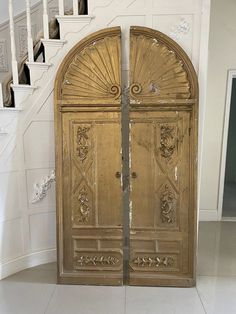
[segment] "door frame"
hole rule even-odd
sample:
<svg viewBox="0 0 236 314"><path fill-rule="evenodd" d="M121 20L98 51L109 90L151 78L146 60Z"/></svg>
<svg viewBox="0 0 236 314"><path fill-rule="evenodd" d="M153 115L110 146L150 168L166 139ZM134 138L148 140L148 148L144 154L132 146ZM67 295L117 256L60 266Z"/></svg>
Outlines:
<svg viewBox="0 0 236 314"><path fill-rule="evenodd" d="M225 103L224 120L223 130L222 147L221 153L220 174L219 184L218 201L218 208L217 212L218 216L218 220L236 220L236 218L228 218L224 219L222 215L223 215L223 204L224 190L225 174L226 162L227 152L228 132L229 128L230 110L231 101L232 89L232 83L234 78L236 78L236 69L232 69L228 70L227 80L226 95Z"/></svg>

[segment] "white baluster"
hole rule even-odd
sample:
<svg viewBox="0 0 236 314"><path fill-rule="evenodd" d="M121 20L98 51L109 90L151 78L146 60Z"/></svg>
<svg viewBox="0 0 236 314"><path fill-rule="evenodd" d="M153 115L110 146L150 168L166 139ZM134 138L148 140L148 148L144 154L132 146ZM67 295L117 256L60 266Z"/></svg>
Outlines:
<svg viewBox="0 0 236 314"><path fill-rule="evenodd" d="M2 87L2 83L0 83L0 108L1 108L5 107L3 105L3 94Z"/></svg>
<svg viewBox="0 0 236 314"><path fill-rule="evenodd" d="M30 0L26 0L26 8L27 26L27 34L28 52L28 60L29 62L33 62L34 61L33 44L32 34L31 21L31 12L30 8L31 6L31 2Z"/></svg>
<svg viewBox="0 0 236 314"><path fill-rule="evenodd" d="M78 0L73 0L73 15L78 15L79 11L78 13Z"/></svg>
<svg viewBox="0 0 236 314"><path fill-rule="evenodd" d="M13 84L17 84L19 83L18 72L18 67L16 57L15 39L14 26L13 9L13 5L12 0L9 0L8 5L9 3L9 13L10 31L11 47L12 65L12 70L13 80Z"/></svg>
<svg viewBox="0 0 236 314"><path fill-rule="evenodd" d="M64 0L59 0L59 14L60 16L64 15Z"/></svg>
<svg viewBox="0 0 236 314"><path fill-rule="evenodd" d="M49 39L49 24L48 13L48 9L47 0L43 0L43 25L44 35L44 39Z"/></svg>

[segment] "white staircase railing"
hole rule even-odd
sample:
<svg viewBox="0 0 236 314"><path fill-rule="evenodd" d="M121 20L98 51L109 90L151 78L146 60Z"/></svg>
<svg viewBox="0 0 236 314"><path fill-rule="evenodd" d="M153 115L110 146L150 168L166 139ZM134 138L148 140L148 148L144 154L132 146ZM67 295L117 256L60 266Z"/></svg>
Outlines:
<svg viewBox="0 0 236 314"><path fill-rule="evenodd" d="M19 76L18 71L18 65L16 53L16 36L14 24L14 13L13 0L8 0L9 14L10 41L11 51L12 76L13 80L12 88L15 99L15 106L16 108L20 107L23 99L25 99L23 96L24 93L31 95L35 87L31 85L26 85L20 84ZM45 64L44 68L41 63L34 61L34 48L32 32L31 9L31 0L25 0L26 23L27 31L27 44L28 60L27 64L30 70L30 76L32 76L32 72L37 66L41 66L40 70L48 68L49 64ZM43 32L43 36L42 43L44 44L43 40L50 41L49 26L48 3L49 5L50 0L42 0L42 9L43 13L42 18ZM58 6L59 16L62 17L65 15L65 3L67 4L66 0L58 0ZM73 16L79 15L79 0L72 0L72 12ZM2 85L0 81L0 108L4 108L4 103ZM36 80L34 75L34 79L30 80L31 84ZM18 96L15 94L21 94ZM19 105L19 101L21 102Z"/></svg>
<svg viewBox="0 0 236 314"><path fill-rule="evenodd" d="M49 25L48 11L48 7L47 0L43 0L43 27L44 39L49 39L49 27L48 23Z"/></svg>
<svg viewBox="0 0 236 314"><path fill-rule="evenodd" d="M30 0L26 0L26 9L27 27L27 37L28 55L28 60L29 62L33 62L34 60L33 43L32 34L31 17L31 2Z"/></svg>
<svg viewBox="0 0 236 314"><path fill-rule="evenodd" d="M16 58L16 54L15 35L14 24L13 5L13 1L11 0L9 0L9 16L10 32L11 48L12 66L13 84L17 85L19 83L18 74L18 67Z"/></svg>
<svg viewBox="0 0 236 314"><path fill-rule="evenodd" d="M3 94L2 87L2 83L0 83L0 108L3 108Z"/></svg>

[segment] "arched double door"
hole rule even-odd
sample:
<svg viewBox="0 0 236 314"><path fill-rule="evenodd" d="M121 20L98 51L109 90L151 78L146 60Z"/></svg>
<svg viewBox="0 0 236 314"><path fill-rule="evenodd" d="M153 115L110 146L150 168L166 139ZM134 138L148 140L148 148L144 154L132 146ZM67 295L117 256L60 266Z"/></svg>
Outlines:
<svg viewBox="0 0 236 314"><path fill-rule="evenodd" d="M192 286L195 282L196 219L196 169L197 147L197 113L198 91L196 74L189 59L183 50L172 40L160 32L143 27L130 27L130 67L128 100L130 131L123 135L129 137L129 141L125 141L129 152L129 206L125 207L123 185L124 159L122 155L122 114L122 103L121 58L121 31L119 27L103 29L87 37L76 45L67 55L58 71L55 86L55 105L57 208L58 270L58 279L59 283L121 285L124 281L131 285Z"/></svg>

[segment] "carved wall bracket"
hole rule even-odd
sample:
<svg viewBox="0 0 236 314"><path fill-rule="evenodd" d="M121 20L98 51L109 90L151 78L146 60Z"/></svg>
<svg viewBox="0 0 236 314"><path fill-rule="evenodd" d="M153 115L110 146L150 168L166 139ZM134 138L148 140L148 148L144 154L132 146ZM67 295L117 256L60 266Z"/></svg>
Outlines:
<svg viewBox="0 0 236 314"><path fill-rule="evenodd" d="M47 194L47 190L51 188L51 183L55 181L55 170L52 170L49 176L44 177L41 181L40 183L36 183L34 186L34 191L33 196L31 202L31 203L35 203L43 199Z"/></svg>

